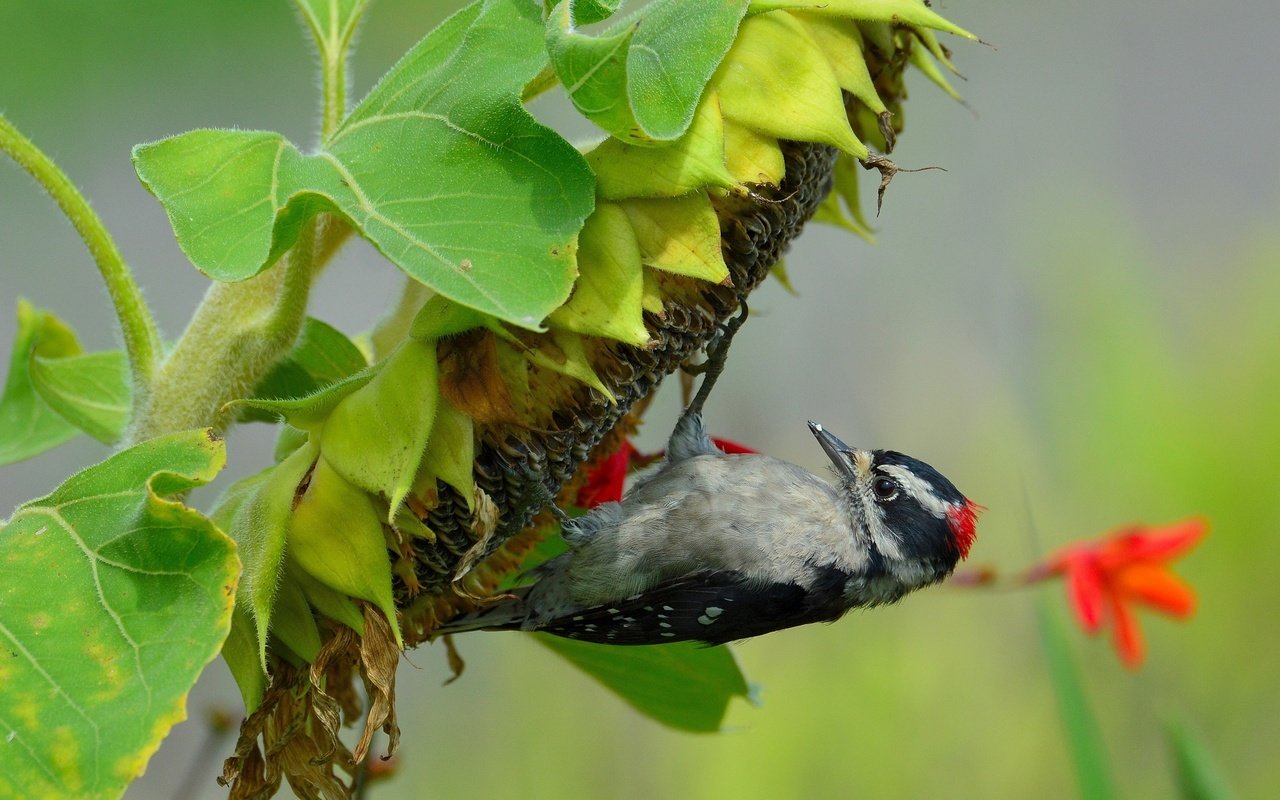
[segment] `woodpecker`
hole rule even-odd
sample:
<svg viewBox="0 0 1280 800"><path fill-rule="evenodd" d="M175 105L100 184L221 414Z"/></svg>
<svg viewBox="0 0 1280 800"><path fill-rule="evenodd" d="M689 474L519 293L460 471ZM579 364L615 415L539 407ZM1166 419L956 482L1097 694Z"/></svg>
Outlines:
<svg viewBox="0 0 1280 800"><path fill-rule="evenodd" d="M620 645L649 645L693 640L714 645L804 624L835 621L850 610L895 602L911 591L941 581L966 557L974 540L977 509L946 477L924 462L895 451L854 449L813 421L808 426L829 459L836 478L834 484L794 464L760 454L727 455L716 448L707 434L700 411L706 393L701 391L672 433L664 462L638 478L620 502L602 504L580 518L561 517L568 551L531 571L537 582L514 590L507 599L446 624L439 634L481 629L540 631L577 640Z"/></svg>

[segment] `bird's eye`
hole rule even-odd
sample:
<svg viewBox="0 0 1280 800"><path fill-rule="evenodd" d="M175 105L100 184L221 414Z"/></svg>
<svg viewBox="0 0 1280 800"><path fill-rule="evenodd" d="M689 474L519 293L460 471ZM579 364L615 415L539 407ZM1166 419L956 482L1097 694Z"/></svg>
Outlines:
<svg viewBox="0 0 1280 800"><path fill-rule="evenodd" d="M875 495L880 501L886 501L891 499L896 496L899 487L892 479L885 477L879 477L873 483L872 488Z"/></svg>

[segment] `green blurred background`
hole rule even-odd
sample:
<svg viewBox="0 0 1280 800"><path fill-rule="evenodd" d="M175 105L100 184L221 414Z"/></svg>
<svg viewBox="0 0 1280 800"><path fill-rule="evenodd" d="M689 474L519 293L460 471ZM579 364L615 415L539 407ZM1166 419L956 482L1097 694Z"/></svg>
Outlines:
<svg viewBox="0 0 1280 800"><path fill-rule="evenodd" d="M1139 674L1125 672L1104 640L1073 639L1122 797L1163 798L1174 792L1162 722L1181 714L1198 729L1243 797L1273 796L1279 783L1280 609L1276 444L1280 443L1280 147L1273 41L1280 15L1266 0L1203 4L1166 0L1057 4L953 0L933 5L999 49L952 42L973 115L916 76L896 159L902 166L944 165L949 171L900 176L889 191L874 249L840 231L812 225L787 258L799 299L771 285L760 292L708 413L713 431L818 470L824 461L802 424L815 418L858 445L894 447L927 459L988 508L971 562L1013 571L1056 545L1136 520L1158 523L1202 513L1214 524L1209 539L1176 568L1199 589L1202 609L1189 625L1146 618L1150 660ZM373 797L1074 797L1076 790L1036 629L1032 593L941 587L892 607L762 638L736 648L749 677L762 686L763 707L734 706L725 735L692 737L655 726L527 637L502 634L463 637L467 675L450 687L440 647L410 652L400 673L401 768ZM179 332L206 284L180 256L160 210L131 175L130 146L203 125L280 130L301 145L313 144L317 107L313 60L285 0L63 2L0 0L0 108L78 182L114 232L171 337ZM74 321L90 348L114 345L106 299L82 245L44 196L11 164L0 165L0 351L11 346L14 298L21 295ZM230 742L208 748L204 711L240 703L224 667L216 663L191 697L191 720L176 729L129 797L224 797L212 777ZM323 279L313 313L353 333L367 327L400 286L397 273L366 246L354 245ZM378 0L367 18L354 65L354 98L455 4ZM71 469L106 454L83 440L0 473L0 511L54 487ZM232 434L230 476L266 462L270 440L260 428ZM677 413L678 397L670 387L652 412L640 445L656 450ZM574 137L590 133L553 97L535 111ZM198 781L181 787L194 762Z"/></svg>

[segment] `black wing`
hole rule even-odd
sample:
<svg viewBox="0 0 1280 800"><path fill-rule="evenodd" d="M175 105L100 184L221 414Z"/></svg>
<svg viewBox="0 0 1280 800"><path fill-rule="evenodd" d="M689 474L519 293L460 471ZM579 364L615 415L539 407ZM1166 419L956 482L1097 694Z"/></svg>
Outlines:
<svg viewBox="0 0 1280 800"><path fill-rule="evenodd" d="M659 584L647 591L607 605L598 605L552 620L538 630L577 640L620 645L649 645L693 640L711 644L721 644L807 623L836 620L847 610L841 599L846 575L832 568L823 572L813 588L807 589L793 583L758 584L746 582L736 573L700 573Z"/></svg>

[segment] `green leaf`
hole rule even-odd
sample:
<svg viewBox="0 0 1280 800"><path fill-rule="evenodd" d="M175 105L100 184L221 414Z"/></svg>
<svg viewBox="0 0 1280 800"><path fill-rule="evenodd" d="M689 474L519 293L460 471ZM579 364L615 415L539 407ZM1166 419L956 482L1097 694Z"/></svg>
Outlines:
<svg viewBox="0 0 1280 800"><path fill-rule="evenodd" d="M715 732L720 730L730 700L735 696L748 697L749 688L731 649L727 647L708 647L692 642L652 646L618 647L588 643L537 633L534 638L604 685L641 713L669 727L692 732Z"/></svg>
<svg viewBox="0 0 1280 800"><path fill-rule="evenodd" d="M1069 745L1082 800L1108 800L1115 797L1109 766L1099 726L1086 697L1081 677L1071 654L1066 634L1059 616L1052 611L1042 595L1035 601L1039 628L1062 721Z"/></svg>
<svg viewBox="0 0 1280 800"><path fill-rule="evenodd" d="M1237 796L1226 779L1212 754L1201 737L1185 720L1175 719L1166 724L1166 732L1168 743L1175 761L1177 782L1182 800L1233 800Z"/></svg>
<svg viewBox="0 0 1280 800"><path fill-rule="evenodd" d="M97 797L121 795L129 781L138 776L171 727L186 718L185 697L228 634L239 567L233 542L208 519L172 498L208 481L224 466L224 444L204 429L168 435L139 444L75 475L47 497L22 505L0 531L0 670L0 797Z"/></svg>
<svg viewBox="0 0 1280 800"><path fill-rule="evenodd" d="M49 312L36 309L21 298L17 305L18 328L11 352L9 371L0 401L0 465L24 460L57 446L78 435L79 431L70 423L47 406L37 393L32 381L30 366L33 355L56 358L80 355L81 349L73 330Z"/></svg>
<svg viewBox="0 0 1280 800"><path fill-rule="evenodd" d="M622 0L573 0L573 14L577 24L586 25L601 21L613 15L622 6Z"/></svg>
<svg viewBox="0 0 1280 800"><path fill-rule="evenodd" d="M254 398L269 399L301 398L315 393L325 387L339 382L366 368L368 363L360 349L342 332L316 319L307 318L292 351L268 373L253 391ZM248 421L276 422L277 414L256 407L246 407L241 414L241 420Z"/></svg>
<svg viewBox="0 0 1280 800"><path fill-rule="evenodd" d="M717 0L690 4L687 0L656 0L603 36L595 37L576 32L570 2L562 2L554 9L547 23L547 49L552 63L571 100L582 113L613 136L634 142L669 141L678 138L688 130L704 88L730 47L746 9L746 0Z"/></svg>
<svg viewBox="0 0 1280 800"><path fill-rule="evenodd" d="M182 249L197 267L219 281L241 280L262 271L295 242L306 219L322 210L341 214L400 269L449 298L522 327L538 329L543 318L566 299L573 281L576 234L594 205L594 180L578 150L532 118L518 102L523 85L547 63L536 4L512 0L488 0L465 7L425 38L389 72L317 154L304 155L277 133L218 130L196 131L136 148L133 157L139 178L164 206Z"/></svg>
<svg viewBox="0 0 1280 800"><path fill-rule="evenodd" d="M58 358L34 357L30 365L30 377L33 385L46 404L69 422L100 441L109 444L119 440L129 422L132 408L132 391L126 355L119 350Z"/></svg>

